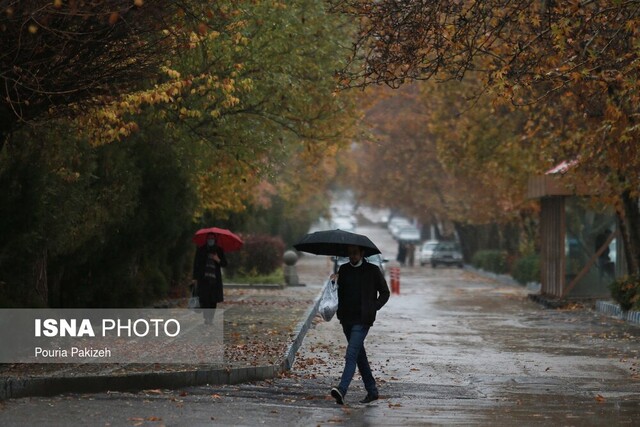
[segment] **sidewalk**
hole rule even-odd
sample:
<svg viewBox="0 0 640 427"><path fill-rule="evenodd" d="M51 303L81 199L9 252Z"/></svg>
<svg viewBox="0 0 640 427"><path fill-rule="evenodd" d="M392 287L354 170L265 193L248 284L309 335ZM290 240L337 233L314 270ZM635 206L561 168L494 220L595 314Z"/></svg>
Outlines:
<svg viewBox="0 0 640 427"><path fill-rule="evenodd" d="M233 384L273 378L290 369L294 362L296 353L316 314L318 300L328 269L326 257L304 256L297 264L299 279L305 286L277 288L254 286L225 288L225 302L218 307L224 309L224 335L225 357L222 363L214 365L107 364L90 363L86 364L20 364L0 365L0 400L11 398L41 395L53 395L72 392L76 393L173 388L207 384Z"/></svg>
<svg viewBox="0 0 640 427"><path fill-rule="evenodd" d="M567 300L561 300L557 301L540 296L540 284L531 284L524 286L516 282L511 276L503 274L497 274L474 268L474 267L467 265L465 269L483 277L489 278L503 284L526 288L529 292L529 298L533 301L547 308L554 309L568 305ZM584 306L594 311L636 325L640 325L640 311L629 310L625 312L621 308L614 300L601 300L599 299L594 302Z"/></svg>

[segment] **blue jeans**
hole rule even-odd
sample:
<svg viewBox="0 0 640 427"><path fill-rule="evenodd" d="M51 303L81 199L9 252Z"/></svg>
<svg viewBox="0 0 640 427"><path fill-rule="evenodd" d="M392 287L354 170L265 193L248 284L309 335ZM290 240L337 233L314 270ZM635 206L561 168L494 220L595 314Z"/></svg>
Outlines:
<svg viewBox="0 0 640 427"><path fill-rule="evenodd" d="M352 325L342 324L343 330L348 342L345 358L345 366L342 374L340 383L338 387L341 393L345 396L357 366L362 377L367 393L378 396L378 392L375 380L372 374L364 346L364 342L370 327L358 324Z"/></svg>

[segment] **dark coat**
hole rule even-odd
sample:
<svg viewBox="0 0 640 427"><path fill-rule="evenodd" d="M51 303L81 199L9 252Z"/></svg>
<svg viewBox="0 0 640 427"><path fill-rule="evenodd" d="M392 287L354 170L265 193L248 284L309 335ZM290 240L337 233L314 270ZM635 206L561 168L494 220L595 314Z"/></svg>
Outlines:
<svg viewBox="0 0 640 427"><path fill-rule="evenodd" d="M343 264L338 271L338 305L337 316L342 324L360 324L368 326L372 326L375 320L377 311L384 306L390 297L390 293L385 279L379 267L364 260L360 267L354 267L349 263Z"/></svg>
<svg viewBox="0 0 640 427"><path fill-rule="evenodd" d="M210 248L206 244L197 248L194 259L193 274L193 279L196 279L198 283L198 294L202 308L209 308L210 304L224 301L221 267L227 267L227 261L223 249L216 245ZM216 252L220 259L220 263L216 263L215 267L216 277L216 281L208 280L205 276L205 269L208 256Z"/></svg>

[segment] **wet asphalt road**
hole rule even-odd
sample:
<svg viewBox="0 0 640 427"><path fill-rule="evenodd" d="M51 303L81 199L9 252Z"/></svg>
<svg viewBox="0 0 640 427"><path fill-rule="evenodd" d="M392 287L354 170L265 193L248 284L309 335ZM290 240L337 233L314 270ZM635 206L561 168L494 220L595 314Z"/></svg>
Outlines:
<svg viewBox="0 0 640 427"><path fill-rule="evenodd" d="M402 269L400 295L393 295L381 312L365 343L382 398L369 406L355 403L366 394L357 373L346 398L347 406L338 406L328 395L329 388L339 380L345 344L338 321L317 321L306 337L292 372L284 377L265 382L232 386L197 387L180 390L149 390L137 393L108 393L20 399L0 402L0 425L110 425L114 426L225 425L302 425L390 425L593 426L640 425L640 377L638 362L640 328L585 309L547 310L529 300L525 289L496 283L459 269L416 267ZM357 230L372 238L389 258L395 257L396 247L386 230L370 227ZM326 261L318 259L319 268L327 267Z"/></svg>

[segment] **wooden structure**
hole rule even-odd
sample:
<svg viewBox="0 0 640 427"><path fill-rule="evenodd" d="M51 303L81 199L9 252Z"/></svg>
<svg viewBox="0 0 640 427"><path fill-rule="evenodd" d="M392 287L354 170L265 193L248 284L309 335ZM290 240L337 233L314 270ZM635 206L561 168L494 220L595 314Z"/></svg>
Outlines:
<svg viewBox="0 0 640 427"><path fill-rule="evenodd" d="M530 177L528 184L528 198L540 199L541 204L540 219L541 251L541 294L548 297L561 299L569 297L599 297L608 291L605 286L589 289L574 289L598 262L598 257L606 250L615 237L615 233L610 233L604 242L580 266L572 265L572 271L568 270L567 226L566 221L567 201L574 197L586 197L595 195L595 191L583 184L579 185L571 184L564 174L576 163L564 163L548 171L544 175ZM617 250L618 255L623 251ZM617 239L618 246L621 239Z"/></svg>

